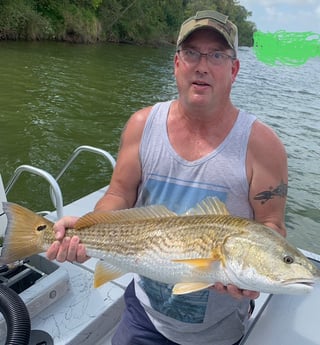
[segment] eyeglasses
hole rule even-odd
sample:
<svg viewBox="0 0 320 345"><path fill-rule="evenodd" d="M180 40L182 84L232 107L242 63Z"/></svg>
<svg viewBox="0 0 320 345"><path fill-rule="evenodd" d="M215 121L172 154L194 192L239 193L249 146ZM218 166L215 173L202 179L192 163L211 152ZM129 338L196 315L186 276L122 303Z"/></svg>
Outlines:
<svg viewBox="0 0 320 345"><path fill-rule="evenodd" d="M202 56L206 57L208 62L213 65L222 65L227 59L236 60L236 57L227 54L220 51L216 51L211 53L202 53L198 51L191 48L184 48L186 49L181 49L177 50L177 52L181 57L183 61L189 64L198 64L200 61Z"/></svg>

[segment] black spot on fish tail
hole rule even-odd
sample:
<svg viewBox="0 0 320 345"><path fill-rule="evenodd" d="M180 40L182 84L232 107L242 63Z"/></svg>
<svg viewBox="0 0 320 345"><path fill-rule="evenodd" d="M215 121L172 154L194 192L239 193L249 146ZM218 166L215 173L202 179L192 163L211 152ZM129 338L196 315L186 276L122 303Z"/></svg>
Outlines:
<svg viewBox="0 0 320 345"><path fill-rule="evenodd" d="M44 225L40 225L37 227L37 231L43 231L47 229L47 225L43 224Z"/></svg>

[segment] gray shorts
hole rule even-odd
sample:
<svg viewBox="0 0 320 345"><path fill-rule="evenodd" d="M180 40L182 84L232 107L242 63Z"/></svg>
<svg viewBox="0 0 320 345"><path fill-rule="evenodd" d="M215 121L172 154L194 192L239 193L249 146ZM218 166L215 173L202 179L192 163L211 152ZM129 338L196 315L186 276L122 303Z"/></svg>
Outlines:
<svg viewBox="0 0 320 345"><path fill-rule="evenodd" d="M167 339L162 334L158 332L145 312L135 294L134 285L133 280L128 286L125 292L125 297L126 307L117 330L112 340L112 345L180 345ZM241 342L239 341L232 345L237 345Z"/></svg>

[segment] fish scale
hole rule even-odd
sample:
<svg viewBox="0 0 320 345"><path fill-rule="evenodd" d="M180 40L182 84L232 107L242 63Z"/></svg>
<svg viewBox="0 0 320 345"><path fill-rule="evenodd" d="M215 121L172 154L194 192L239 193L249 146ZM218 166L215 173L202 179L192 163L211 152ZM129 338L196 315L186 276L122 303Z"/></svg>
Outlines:
<svg viewBox="0 0 320 345"><path fill-rule="evenodd" d="M241 219L234 219L230 217L221 221L222 217L218 216L214 217L210 216L185 216L181 217L158 219L149 219L134 223L111 224L105 223L97 224L85 229L75 230L67 230L67 236L77 235L81 238L88 248L104 250L116 253L123 254L130 252L142 253L151 249L156 250L162 253L173 253L172 249L176 248L176 254L189 254L191 251L199 255L210 254L208 247L208 242L211 242L214 246L222 244L226 237L232 235L230 232L226 233L224 226L234 226L234 233L239 233L239 225L242 226L249 224ZM52 243L51 235L46 242ZM201 233L198 232L201 226Z"/></svg>

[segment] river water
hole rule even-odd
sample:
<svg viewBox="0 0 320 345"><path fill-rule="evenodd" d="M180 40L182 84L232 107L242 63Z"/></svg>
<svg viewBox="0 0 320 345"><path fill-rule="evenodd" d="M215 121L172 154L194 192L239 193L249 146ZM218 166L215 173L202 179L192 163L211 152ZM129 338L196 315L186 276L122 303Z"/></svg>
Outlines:
<svg viewBox="0 0 320 345"><path fill-rule="evenodd" d="M50 42L0 42L0 172L6 186L17 165L28 164L45 169L55 176L75 148L80 145L91 145L105 149L116 157L122 128L131 114L141 107L176 97L176 91L173 73L173 62L174 48L167 47L159 49L121 45L74 45ZM286 146L289 160L289 186L286 219L289 240L301 248L320 253L320 59L314 59L299 67L281 66L268 66L258 61L250 48L240 48L241 69L232 93L233 100L236 105L253 113L275 130ZM109 182L111 169L101 158L83 154L60 181L65 203ZM47 185L35 177L22 175L19 181L9 193L8 199L37 210L49 209L53 206L46 200L49 194Z"/></svg>

